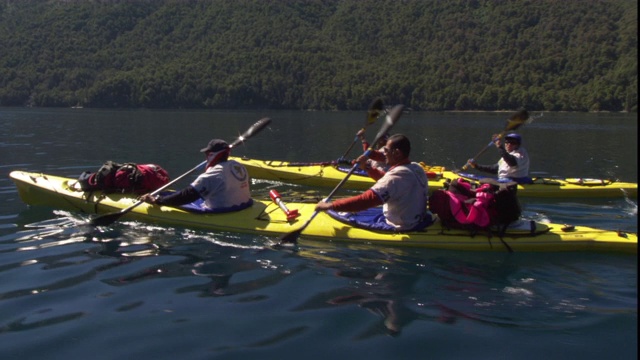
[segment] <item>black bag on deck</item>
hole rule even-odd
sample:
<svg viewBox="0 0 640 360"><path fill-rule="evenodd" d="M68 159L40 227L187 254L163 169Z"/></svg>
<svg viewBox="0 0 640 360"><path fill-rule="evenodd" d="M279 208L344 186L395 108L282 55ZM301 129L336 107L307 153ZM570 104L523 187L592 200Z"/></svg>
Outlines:
<svg viewBox="0 0 640 360"><path fill-rule="evenodd" d="M522 214L522 210L517 197L517 183L505 183L498 185L492 184L492 188L494 189L494 201L490 208L491 221L493 225L507 225L519 219Z"/></svg>

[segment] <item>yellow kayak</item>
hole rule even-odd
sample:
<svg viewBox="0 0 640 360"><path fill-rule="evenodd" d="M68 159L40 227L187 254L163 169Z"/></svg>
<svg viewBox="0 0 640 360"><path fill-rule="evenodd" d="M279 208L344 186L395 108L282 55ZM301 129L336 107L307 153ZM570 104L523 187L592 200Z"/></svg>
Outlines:
<svg viewBox="0 0 640 360"><path fill-rule="evenodd" d="M345 164L338 164L334 162L316 163L297 163L275 160L263 160L235 157L233 159L243 164L247 169L251 177L256 178L290 183L309 186L333 188L343 179L352 166ZM567 198L596 198L630 196L628 197L637 197L637 183L630 183L613 180L570 178L562 179L537 177L533 178L534 184L518 184L518 196L522 197ZM461 177L474 181L478 178L471 174L454 173L441 166L431 166L421 163L429 179L429 190L442 189L445 183ZM342 187L346 189L363 190L370 188L375 182L365 174L355 172Z"/></svg>
<svg viewBox="0 0 640 360"><path fill-rule="evenodd" d="M556 252L571 251L618 252L637 254L637 234L561 224L546 224L523 220L508 229L503 236L487 231L473 235L467 230L443 228L438 221L422 231L402 233L385 232L355 227L321 211L301 234L300 239L376 244L456 250L515 252L526 251ZM121 218L191 228L262 235L278 241L280 236L298 230L314 213L315 203L287 203L286 208L297 211L298 217L288 219L283 209L271 201L254 199L254 205L241 211L226 213L196 213L177 208L141 203ZM13 170L10 175L22 200L29 205L45 206L90 214L114 213L129 207L137 202L136 195L119 193L83 192L79 187L76 179Z"/></svg>

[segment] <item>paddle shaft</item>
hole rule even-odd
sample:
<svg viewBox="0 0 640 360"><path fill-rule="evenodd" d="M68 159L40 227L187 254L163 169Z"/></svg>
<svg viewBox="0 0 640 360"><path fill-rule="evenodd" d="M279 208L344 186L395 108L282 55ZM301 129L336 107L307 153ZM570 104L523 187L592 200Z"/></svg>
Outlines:
<svg viewBox="0 0 640 360"><path fill-rule="evenodd" d="M341 158L345 158L352 149L355 144L357 143L358 137L357 135L356 135L350 145L345 152L341 157ZM364 129L365 129L365 127L361 128Z"/></svg>
<svg viewBox="0 0 640 360"><path fill-rule="evenodd" d="M341 158L345 158L351 150L353 147L357 142L359 138L357 134L354 139L345 153L343 154ZM361 129L362 130L366 130L366 126Z"/></svg>
<svg viewBox="0 0 640 360"><path fill-rule="evenodd" d="M491 143L490 141L486 147L485 147L477 154L472 158L468 161L474 161L483 154L490 148L493 146L495 146L495 143L492 139ZM466 170L469 166L469 162L468 162L461 168L464 170ZM502 137L504 133L500 133L502 134L499 134L498 138L501 138Z"/></svg>
<svg viewBox="0 0 640 360"><path fill-rule="evenodd" d="M358 135L361 131L365 131L367 127L375 122L384 107L382 99L378 98L372 102L369 108L366 121L364 126L359 130L348 148L345 152L340 158L345 158L351 150L358 140Z"/></svg>

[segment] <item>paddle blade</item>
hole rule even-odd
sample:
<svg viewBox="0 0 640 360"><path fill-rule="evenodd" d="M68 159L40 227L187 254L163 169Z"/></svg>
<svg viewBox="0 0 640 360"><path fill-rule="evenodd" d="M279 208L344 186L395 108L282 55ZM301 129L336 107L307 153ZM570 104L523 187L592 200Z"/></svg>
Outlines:
<svg viewBox="0 0 640 360"><path fill-rule="evenodd" d="M89 225L94 226L106 226L110 225L118 220L124 213L120 212L115 212L117 213L111 213L98 216L90 220Z"/></svg>
<svg viewBox="0 0 640 360"><path fill-rule="evenodd" d="M376 98L371 104L369 107L367 115L367 120L366 125L370 125L374 123L380 115L381 113L384 109L384 104L382 99L380 98Z"/></svg>
<svg viewBox="0 0 640 360"><path fill-rule="evenodd" d="M527 110L521 109L523 110L520 110L509 118L505 127L505 132L514 130L518 128L529 121L530 116Z"/></svg>
<svg viewBox="0 0 640 360"><path fill-rule="evenodd" d="M375 139L371 144L377 144L379 140L389 132L392 127L396 124L403 112L404 106L402 105L395 105L391 110L386 117L384 123L381 127L377 134Z"/></svg>
<svg viewBox="0 0 640 360"><path fill-rule="evenodd" d="M229 147L234 147L242 143L246 140L250 138L261 131L271 123L271 118L263 118L259 120L248 129L237 139Z"/></svg>
<svg viewBox="0 0 640 360"><path fill-rule="evenodd" d="M298 239L305 227L302 227L302 228L286 234L280 237L280 243L283 244L296 244Z"/></svg>

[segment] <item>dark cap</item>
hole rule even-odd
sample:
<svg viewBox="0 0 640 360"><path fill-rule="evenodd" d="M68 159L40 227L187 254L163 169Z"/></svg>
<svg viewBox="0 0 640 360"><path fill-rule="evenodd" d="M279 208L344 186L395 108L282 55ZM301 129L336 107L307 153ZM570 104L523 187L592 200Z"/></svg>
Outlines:
<svg viewBox="0 0 640 360"><path fill-rule="evenodd" d="M204 148L199 151L202 152L218 152L222 150L228 149L230 148L228 144L223 140L219 139L213 139L208 143L207 147Z"/></svg>
<svg viewBox="0 0 640 360"><path fill-rule="evenodd" d="M522 139L520 135L515 133L511 133L505 136L505 140L513 140L517 142L519 144L521 143Z"/></svg>

